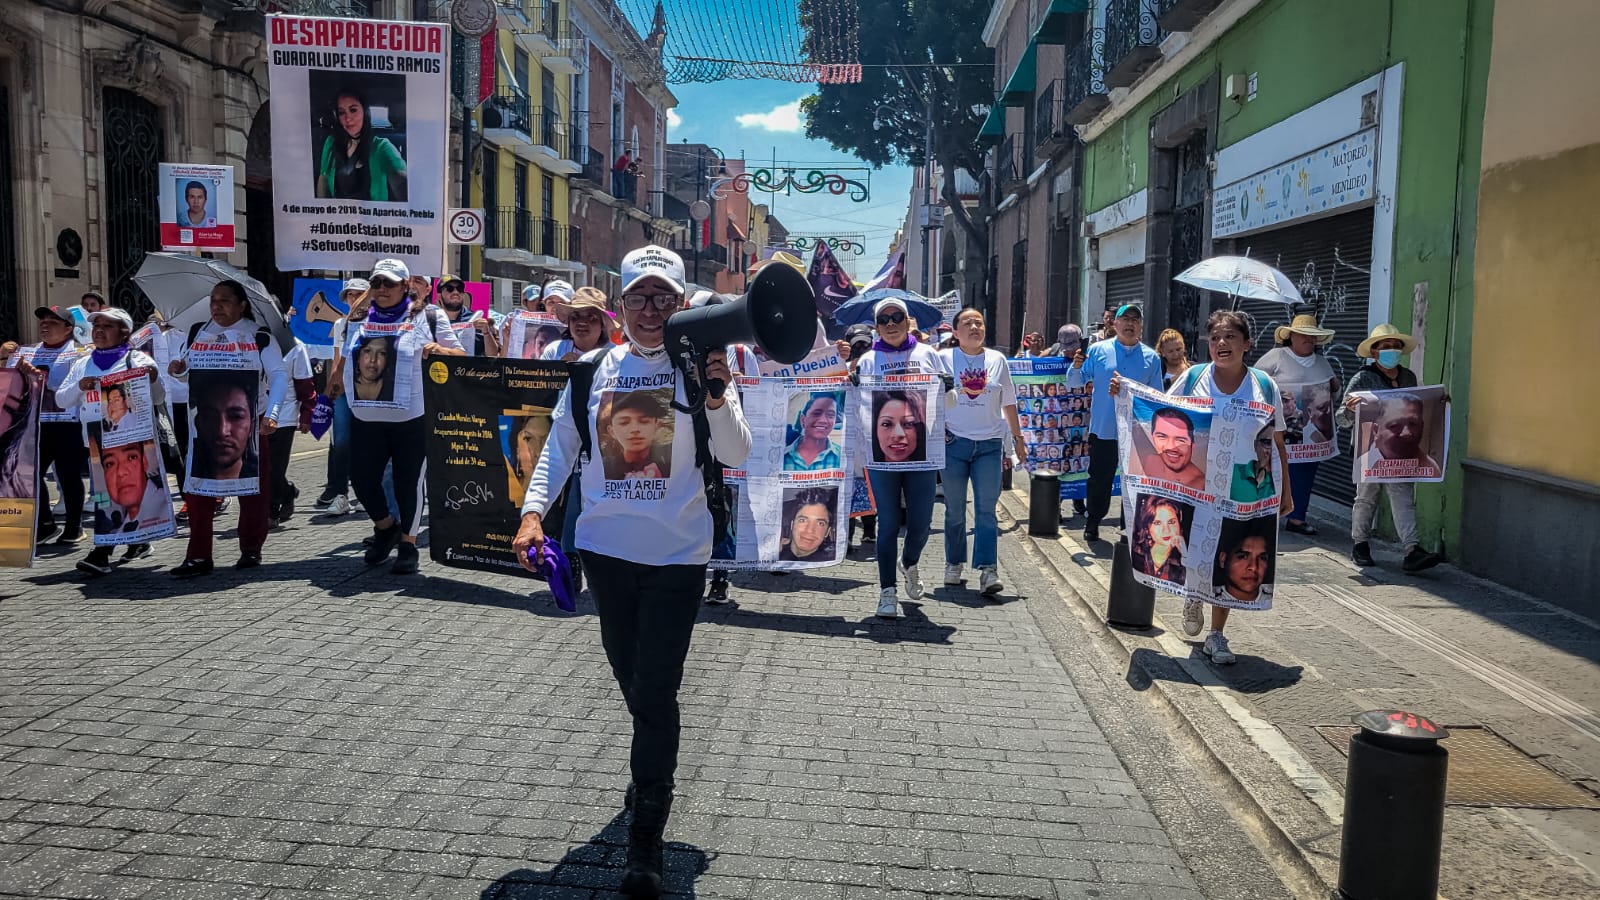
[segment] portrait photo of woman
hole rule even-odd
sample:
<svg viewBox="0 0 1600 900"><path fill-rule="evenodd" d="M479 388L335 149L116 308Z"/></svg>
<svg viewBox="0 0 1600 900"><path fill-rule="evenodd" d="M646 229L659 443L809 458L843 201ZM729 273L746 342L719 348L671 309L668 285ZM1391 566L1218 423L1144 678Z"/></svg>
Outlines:
<svg viewBox="0 0 1600 900"><path fill-rule="evenodd" d="M874 460L878 462L919 462L926 460L926 421L923 396L918 393L899 390L873 391L872 418Z"/></svg>
<svg viewBox="0 0 1600 900"><path fill-rule="evenodd" d="M1187 545L1187 537L1193 517L1193 506L1166 498L1144 494L1139 497L1136 507L1133 540L1131 550L1134 567L1139 572L1152 577L1179 584L1184 583L1187 573L1183 560Z"/></svg>
<svg viewBox="0 0 1600 900"><path fill-rule="evenodd" d="M316 187L316 197L386 202L404 202L407 198L407 167L401 152L391 140L375 133L378 128L390 128L388 107L375 107L368 103L368 92L359 85L343 85L338 88L326 115L317 121L318 130L327 133L319 148ZM369 76L376 78L389 78L394 76Z"/></svg>
<svg viewBox="0 0 1600 900"><path fill-rule="evenodd" d="M364 337L358 343L354 357L354 399L359 402L392 402L395 394L396 366L395 337L381 336Z"/></svg>
<svg viewBox="0 0 1600 900"><path fill-rule="evenodd" d="M507 411L501 418L502 447L508 466L508 498L516 505L525 496L527 487L552 429L551 410L539 407Z"/></svg>
<svg viewBox="0 0 1600 900"><path fill-rule="evenodd" d="M37 391L26 376L16 368L0 369L0 498L9 499L31 498L35 495L36 467L36 450L38 443L38 418L35 412Z"/></svg>

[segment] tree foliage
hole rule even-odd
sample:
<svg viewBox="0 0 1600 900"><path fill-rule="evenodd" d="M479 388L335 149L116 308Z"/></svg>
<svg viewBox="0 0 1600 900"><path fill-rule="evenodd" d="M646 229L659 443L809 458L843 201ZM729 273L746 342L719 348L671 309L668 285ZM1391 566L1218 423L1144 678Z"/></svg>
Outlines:
<svg viewBox="0 0 1600 900"><path fill-rule="evenodd" d="M993 52L980 37L991 3L978 0L859 0L860 61L864 72L860 83L819 85L817 93L802 100L806 133L875 166L894 164L920 165L924 163L927 116L932 112L934 160L947 172L963 170L983 184L984 155L975 142L989 105L993 102ZM984 218L969 215L956 194L953 178L945 178L943 194L952 216L969 236L969 246L986 247L987 230ZM800 8L808 46L823 35L812 26L838 0L802 0Z"/></svg>

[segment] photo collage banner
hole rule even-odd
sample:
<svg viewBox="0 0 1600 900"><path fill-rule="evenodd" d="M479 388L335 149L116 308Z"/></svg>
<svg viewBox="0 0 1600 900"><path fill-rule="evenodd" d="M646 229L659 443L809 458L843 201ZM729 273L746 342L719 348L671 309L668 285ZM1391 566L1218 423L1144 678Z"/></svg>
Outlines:
<svg viewBox="0 0 1600 900"><path fill-rule="evenodd" d="M1180 596L1228 607L1259 610L1271 607L1278 528L1279 489L1284 479L1275 445L1274 406L1235 399L1214 409L1211 397L1174 397L1126 380L1116 400L1125 521L1136 581Z"/></svg>
<svg viewBox="0 0 1600 900"><path fill-rule="evenodd" d="M1081 499L1086 497L1089 465L1089 410L1094 386L1088 383L1078 388L1068 388L1065 379L1072 363L1063 357L1009 358L1010 372L1016 388L1018 417L1026 448L1024 467L1030 474L1042 468L1059 472L1061 499Z"/></svg>

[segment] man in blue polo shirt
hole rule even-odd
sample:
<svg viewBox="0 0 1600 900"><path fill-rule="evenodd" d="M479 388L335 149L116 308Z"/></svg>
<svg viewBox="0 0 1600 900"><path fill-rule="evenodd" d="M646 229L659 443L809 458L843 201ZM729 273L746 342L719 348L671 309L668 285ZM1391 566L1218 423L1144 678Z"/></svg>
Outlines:
<svg viewBox="0 0 1600 900"><path fill-rule="evenodd" d="M1092 344L1085 353L1081 348L1075 355L1067 379L1068 388L1079 388L1087 381L1093 384L1089 431L1090 459L1087 493L1085 541L1091 543L1099 541L1098 527L1109 510L1112 484L1118 465L1118 435L1114 401L1107 388L1113 375L1162 390L1162 362L1156 351L1141 342L1143 327L1142 309L1132 304L1125 304L1117 308L1113 322L1115 337Z"/></svg>

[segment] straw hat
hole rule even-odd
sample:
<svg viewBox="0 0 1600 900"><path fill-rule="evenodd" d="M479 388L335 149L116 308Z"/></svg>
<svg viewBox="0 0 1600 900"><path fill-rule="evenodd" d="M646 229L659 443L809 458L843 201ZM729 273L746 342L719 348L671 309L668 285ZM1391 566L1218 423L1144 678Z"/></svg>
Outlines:
<svg viewBox="0 0 1600 900"><path fill-rule="evenodd" d="M806 271L804 264L800 258L791 253L784 251L778 251L768 258L757 260L748 267L748 273L752 275L767 265L774 263L779 263L788 265L805 275Z"/></svg>
<svg viewBox="0 0 1600 900"><path fill-rule="evenodd" d="M603 292L591 286L583 286L576 289L570 301L555 297L546 300L547 310L554 314L562 324L567 324L572 312L577 309L592 309L598 311L611 330L617 329L618 324L607 308L607 297Z"/></svg>
<svg viewBox="0 0 1600 900"><path fill-rule="evenodd" d="M1375 327L1368 338L1357 347L1357 355L1366 358L1375 358L1372 348L1374 344L1384 340L1399 340L1402 344L1401 353L1410 353L1415 347L1416 343L1412 336L1400 332L1393 324L1384 323Z"/></svg>
<svg viewBox="0 0 1600 900"><path fill-rule="evenodd" d="M1316 318L1309 314L1296 315L1288 326L1279 326L1274 333L1278 344L1287 342L1289 333L1296 333L1315 338L1318 345L1328 344L1334 337L1335 331L1319 327Z"/></svg>

